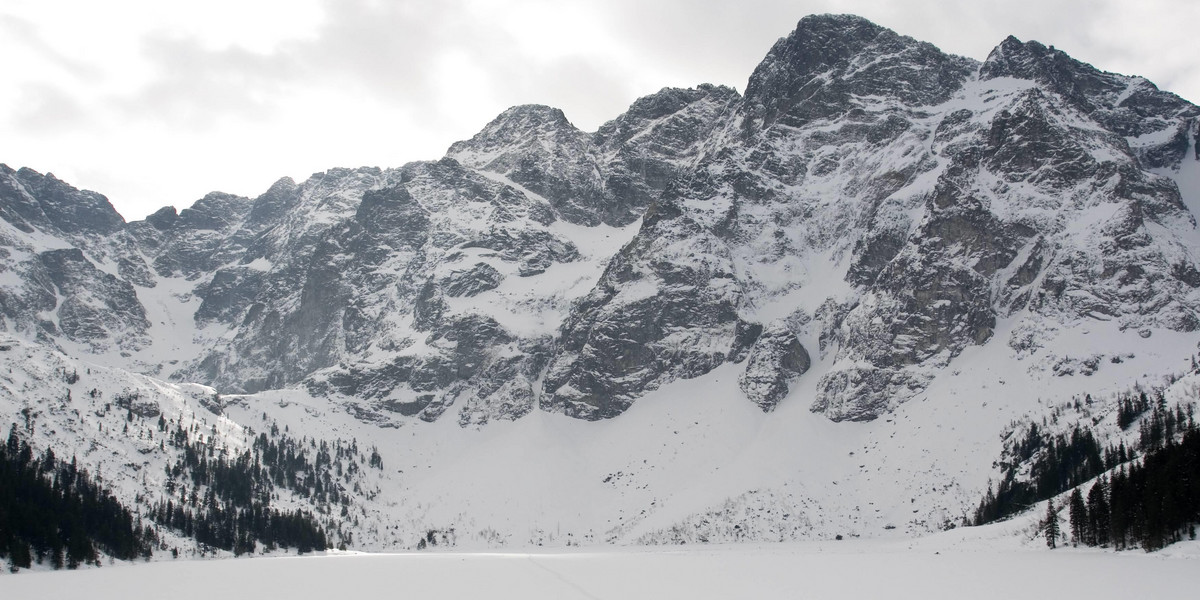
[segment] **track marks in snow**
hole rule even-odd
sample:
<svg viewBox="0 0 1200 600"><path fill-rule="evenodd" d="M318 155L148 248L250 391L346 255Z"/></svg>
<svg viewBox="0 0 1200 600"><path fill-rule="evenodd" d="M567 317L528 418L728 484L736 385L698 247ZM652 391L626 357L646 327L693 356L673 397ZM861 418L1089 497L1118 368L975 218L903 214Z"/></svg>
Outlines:
<svg viewBox="0 0 1200 600"><path fill-rule="evenodd" d="M569 587L576 591L584 597L593 600L603 600L599 597L594 595L575 583L568 579L559 572L536 560L533 555L528 555L527 560L533 565Z"/></svg>

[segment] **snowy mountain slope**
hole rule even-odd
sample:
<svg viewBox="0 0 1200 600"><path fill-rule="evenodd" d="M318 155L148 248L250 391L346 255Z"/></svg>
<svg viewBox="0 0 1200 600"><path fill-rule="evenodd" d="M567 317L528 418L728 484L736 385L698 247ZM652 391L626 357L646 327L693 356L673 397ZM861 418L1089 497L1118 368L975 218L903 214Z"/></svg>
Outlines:
<svg viewBox="0 0 1200 600"><path fill-rule="evenodd" d="M74 454L133 506L161 495L162 469L177 450L160 447L153 416L130 418L114 399L135 396L137 405L152 404L170 421L197 422L216 448L242 449L255 434L277 428L291 436L378 450L383 469L362 469L347 490L350 512L342 518L331 512L329 524L351 534L352 547L365 550L413 548L433 530L440 543L468 549L507 546L764 541L920 535L959 523L972 512L995 474L989 467L1000 455L1010 423L1049 415L1080 388L1074 378L1047 371L1027 372L1025 361L1011 356L1000 346L970 347L955 361L957 371L935 381L921 398L901 405L887 417L868 422L834 422L787 398L770 414L739 398L738 365L725 364L702 376L669 384L633 405L621 417L593 423L539 410L514 421L464 428L451 419L371 422L362 418L366 401L335 394L321 398L296 389L216 397L211 387L167 383L85 363L19 340L6 340L3 356L14 372L2 377L4 414L24 429L23 408L29 408L35 443L54 447L60 456ZM1155 386L1162 381L1141 375L1196 346L1190 335L1162 335L1159 350L1112 360L1104 355L1089 380L1094 399L1088 415L1111 415L1115 393L1127 390L1131 380ZM1109 327L1078 334L1099 337L1114 348L1138 334ZM1180 379L1168 394L1190 398L1195 394L1195 377ZM801 398L814 392L816 380L803 380L791 393ZM284 499L284 506L306 506L304 498ZM69 385L63 377L69 373L79 377Z"/></svg>
<svg viewBox="0 0 1200 600"><path fill-rule="evenodd" d="M172 528L154 516L168 501L195 514L220 502L227 511L231 507L211 497L215 490L191 470L186 460L233 463L260 441L280 440L279 431L268 418L254 423L260 431L233 421L222 413L222 398L211 388L195 384L173 384L72 359L48 347L9 338L0 340L0 350L8 366L0 377L2 413L9 419L10 434L30 445L40 458L49 449L60 459L89 472L92 481L108 490L133 513L136 527L155 531L151 550L160 557L205 555L215 550L196 543L182 527ZM283 511L302 510L312 514L334 544L350 542L352 534L329 497L282 486L271 486L267 507ZM308 438L297 435L292 441L302 440L299 451L316 453L318 439L322 450L337 446L337 485L353 489L356 495L378 493L370 482L376 471L367 467L368 458L356 450L343 459L343 440L334 437ZM260 482L244 482L245 488L259 490Z"/></svg>
<svg viewBox="0 0 1200 600"><path fill-rule="evenodd" d="M580 132L555 108L528 105L507 110L472 139L453 144L444 159L389 168L331 169L298 183L285 178L255 199L213 193L181 212L169 207L127 224L102 197L29 170L0 169L0 311L5 337L0 365L12 370L0 400L12 423L43 406L38 442L79 450L133 501L153 490L167 453L117 435L123 416L100 410L76 388L112 396L140 389L166 413L194 415L231 449L273 424L314 440L350 440L379 449L386 469L367 472L352 495L355 514L336 520L362 549L410 547L428 534L459 545L698 542L917 534L960 522L981 498L1006 425L1084 392L1098 399L1180 370L1195 351L1200 303L1198 108L1140 78L1105 73L1040 44L1007 38L982 62L949 55L854 16L805 17L752 74L744 96L726 88L667 89L642 99L594 133ZM87 373L65 402L55 372ZM221 415L205 414L219 391Z"/></svg>

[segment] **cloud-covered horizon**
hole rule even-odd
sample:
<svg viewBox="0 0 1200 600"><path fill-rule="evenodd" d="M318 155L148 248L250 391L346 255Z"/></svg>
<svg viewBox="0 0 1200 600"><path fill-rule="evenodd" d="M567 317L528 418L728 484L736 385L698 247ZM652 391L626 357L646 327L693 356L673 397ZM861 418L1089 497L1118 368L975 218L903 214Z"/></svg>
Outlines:
<svg viewBox="0 0 1200 600"><path fill-rule="evenodd" d="M799 0L596 0L336 0L216 0L176 3L122 0L99 4L64 0L13 0L0 11L0 51L4 52L9 85L0 87L0 162L54 173L71 184L104 192L127 219L138 219L164 205L186 206L214 188L254 197L283 175L299 178L336 166L398 166L408 161L439 158L452 142L469 137L506 107L526 103L557 105L581 129L592 130L623 112L634 99L664 87L717 83L742 89L753 68L777 39L788 34L802 16L814 13L854 13L945 50L981 60L1007 35L1040 41L1105 70L1143 76L1191 101L1200 100L1200 67L1194 58L1192 25L1200 20L1200 3L1177 0L1116 1L1014 0L1000 6L969 1Z"/></svg>

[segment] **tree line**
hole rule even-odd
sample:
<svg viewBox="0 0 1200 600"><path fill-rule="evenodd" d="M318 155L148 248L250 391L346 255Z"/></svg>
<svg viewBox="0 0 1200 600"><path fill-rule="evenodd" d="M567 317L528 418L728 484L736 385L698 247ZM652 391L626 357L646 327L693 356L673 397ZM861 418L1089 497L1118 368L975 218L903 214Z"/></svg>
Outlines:
<svg viewBox="0 0 1200 600"><path fill-rule="evenodd" d="M356 441L332 443L291 437L272 425L269 435L260 433L243 453L232 454L217 445L215 428L210 432L193 422L188 426L158 414L157 421L159 450L174 458L165 467L164 494L156 501L140 497L135 502L145 513L131 511L110 492L91 479L73 457L69 462L58 459L51 448L39 453L23 438L17 424L12 424L6 444L0 445L0 560L7 559L13 571L47 561L56 568L98 564L102 555L125 560L151 556L152 548L167 549L160 539L161 527L193 540L203 549L222 549L239 555L259 549L294 548L303 553L331 548L331 538L315 512L301 509L289 510L272 506L282 489L310 502L334 528L338 517L347 518L353 491L359 493L363 467L384 468L377 449L361 452ZM352 543L349 532L336 531L343 544ZM125 426L137 424L139 415L130 411ZM334 515L330 507L338 507L341 515Z"/></svg>
<svg viewBox="0 0 1200 600"><path fill-rule="evenodd" d="M86 470L79 468L74 457L68 462L61 460L49 448L37 456L13 423L6 442L0 449L0 559L8 558L12 572L29 567L35 562L43 564L48 560L53 568L76 568L82 564L99 564L100 552L125 560L150 556L157 537L152 529L146 527L106 489L90 479Z"/></svg>
<svg viewBox="0 0 1200 600"><path fill-rule="evenodd" d="M323 441L311 461L303 443L285 435L278 442L263 433L257 437L250 448L231 458L204 440L198 429L188 429L180 422L167 436L170 444L181 450L176 461L166 468L166 494L154 506L150 515L154 521L204 545L229 551L237 555L254 551L258 543L267 549L295 548L301 553L330 548L328 536L314 515L305 510L281 511L271 506L277 487L290 490L303 497L324 502L348 503L350 498L341 492L331 473L329 447ZM159 429L167 429L167 423L160 416Z"/></svg>
<svg viewBox="0 0 1200 600"><path fill-rule="evenodd" d="M1161 389L1152 397L1144 392L1123 395L1117 402L1117 424L1124 431L1138 424L1137 445L1127 448L1124 442L1103 448L1089 424L1076 424L1069 433L1049 435L1032 423L1023 435L1007 446L999 486L989 488L968 524L978 525L1006 518L1050 498L1043 524L1048 545L1053 547L1058 537L1058 510L1065 508L1069 513L1070 534L1077 544L1154 550L1187 536L1194 537L1194 525L1200 521L1200 430L1196 427L1193 403L1181 404L1169 409ZM1055 508L1052 498L1071 490L1066 506ZM1028 477L1020 477L1021 466L1029 464ZM1085 496L1082 485L1094 479Z"/></svg>
<svg viewBox="0 0 1200 600"><path fill-rule="evenodd" d="M1128 448L1122 443L1114 447L1102 448L1090 428L1076 425L1069 433L1054 435L1046 434L1035 423L1030 425L1025 436L1018 441L1013 449L1015 460L1003 464L1001 483L994 489L990 486L975 512L971 524L979 525L1003 519L1023 511L1037 503L1096 477L1107 470L1136 457L1136 452ZM1020 466L1030 461L1030 476L1025 480L1019 476Z"/></svg>
<svg viewBox="0 0 1200 600"><path fill-rule="evenodd" d="M1080 488L1073 489L1068 502L1070 527L1074 541L1089 546L1111 546L1121 550L1138 546L1150 552L1186 538L1195 539L1195 525L1200 522L1200 431L1190 424L1178 442L1168 436L1162 446L1151 451L1140 464L1135 462L1120 466L1108 477L1103 476L1092 485L1085 498Z"/></svg>

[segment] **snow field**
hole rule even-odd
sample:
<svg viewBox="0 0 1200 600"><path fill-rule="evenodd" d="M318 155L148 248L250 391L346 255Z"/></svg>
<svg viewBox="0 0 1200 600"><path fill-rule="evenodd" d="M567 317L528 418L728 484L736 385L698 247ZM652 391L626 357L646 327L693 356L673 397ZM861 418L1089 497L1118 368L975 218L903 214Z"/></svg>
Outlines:
<svg viewBox="0 0 1200 600"><path fill-rule="evenodd" d="M494 600L687 598L691 599L766 598L875 598L932 600L941 598L1006 599L1028 597L1112 599L1189 597L1200 585L1200 545L1194 542L1170 555L1063 549L1058 550L1005 548L978 538L942 535L911 541L831 541L768 545L732 545L670 550L644 548L541 552L386 554L333 554L324 556L164 562L0 577L0 594L6 598L74 599L84 594L97 600L155 597L190 600L257 598L322 599L344 597L418 597L430 600L486 596Z"/></svg>

